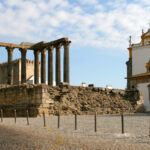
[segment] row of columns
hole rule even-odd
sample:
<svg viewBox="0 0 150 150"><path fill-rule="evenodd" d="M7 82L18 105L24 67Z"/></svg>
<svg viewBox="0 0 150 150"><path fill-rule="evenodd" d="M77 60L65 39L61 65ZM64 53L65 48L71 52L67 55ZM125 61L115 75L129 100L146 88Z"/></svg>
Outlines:
<svg viewBox="0 0 150 150"><path fill-rule="evenodd" d="M45 83L46 85L46 50L48 50L48 85L53 85L53 53L55 47L56 49L56 65L55 63L56 69L56 74L55 72L56 78L56 85L60 85L59 84L61 81L61 50L62 44L64 47L64 70L63 81L69 83L70 81L69 72L69 49L70 41L67 41L67 42L56 44L58 45L51 46L46 49L47 48L45 48L41 50L34 50L34 80L35 84L39 84L39 54L41 51L41 83ZM13 73L12 66L13 52L14 48L8 47L6 47L6 48L8 52L8 84L13 84ZM21 53L21 83L25 83L26 81L26 55L27 49L19 49Z"/></svg>
<svg viewBox="0 0 150 150"><path fill-rule="evenodd" d="M63 81L68 83L70 82L70 78L69 73L70 72L69 67L69 48L70 42L64 42L66 43L61 43L54 46L50 46L48 49L48 85L53 85L53 52L55 47L56 49L56 65L55 63L56 69L55 77L56 79L56 85L60 85L59 84L61 81L61 50L62 44L64 47L64 70ZM41 52L41 83L46 83L46 49L43 49ZM39 59L38 61L39 52L40 52L39 50L35 50L34 52L35 62L35 74L34 72L35 78L35 84L38 84L39 82L39 69L38 65Z"/></svg>
<svg viewBox="0 0 150 150"><path fill-rule="evenodd" d="M14 48L10 47L6 47L8 54L8 84L12 85L13 83L13 69L12 65L13 57L13 52ZM26 55L27 49L19 49L21 53L21 83L25 83L26 81Z"/></svg>

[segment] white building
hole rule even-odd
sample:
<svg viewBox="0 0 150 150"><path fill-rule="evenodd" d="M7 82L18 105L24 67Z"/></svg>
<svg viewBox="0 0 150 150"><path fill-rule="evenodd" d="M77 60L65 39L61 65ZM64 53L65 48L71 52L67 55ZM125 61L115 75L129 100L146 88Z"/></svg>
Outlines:
<svg viewBox="0 0 150 150"><path fill-rule="evenodd" d="M112 85L106 85L107 90L108 89L112 89Z"/></svg>
<svg viewBox="0 0 150 150"><path fill-rule="evenodd" d="M81 86L82 84L82 87L87 87L86 83L84 82L82 82Z"/></svg>
<svg viewBox="0 0 150 150"><path fill-rule="evenodd" d="M129 61L125 64L127 64L127 89L137 89L141 91L143 95L144 102L144 106L146 111L150 111L150 29L148 29L148 30L145 34L142 30L141 40L140 43L134 44L131 43L131 38L129 42L130 44L128 49L129 51Z"/></svg>
<svg viewBox="0 0 150 150"><path fill-rule="evenodd" d="M30 84L34 84L34 79L35 79L33 75L31 77L27 79L26 83ZM56 83L53 79L53 86L56 86ZM41 84L41 79L40 81L41 78L39 76L39 84ZM46 84L48 84L48 81L46 79ZM21 84L21 83L20 82L20 84Z"/></svg>

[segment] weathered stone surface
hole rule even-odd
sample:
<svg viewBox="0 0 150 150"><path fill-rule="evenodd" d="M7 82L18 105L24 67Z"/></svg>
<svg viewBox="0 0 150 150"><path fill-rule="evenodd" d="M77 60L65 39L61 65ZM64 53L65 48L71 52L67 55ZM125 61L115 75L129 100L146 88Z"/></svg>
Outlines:
<svg viewBox="0 0 150 150"><path fill-rule="evenodd" d="M88 87L94 87L94 84L89 84Z"/></svg>
<svg viewBox="0 0 150 150"><path fill-rule="evenodd" d="M126 113L131 112L135 112L137 105L137 101L141 99L140 92L136 91L112 90L97 88L85 87L87 88L81 87L77 87L69 86L69 88L65 87L61 88L56 86L57 87L48 86L44 84L39 85L29 84L24 84L22 85L11 86L5 85L0 85L0 107L4 109L6 114L7 110L8 111L7 115L11 115L13 109L17 109L17 112L21 115L23 115L26 109L29 109L30 115L37 116L41 116L43 111L48 115L52 114L53 115L57 114L60 110L62 115L75 114L73 113L82 114L94 114L96 110L98 114L114 114L119 113L123 110Z"/></svg>
<svg viewBox="0 0 150 150"><path fill-rule="evenodd" d="M18 59L13 61L12 62L13 78L13 84L16 85L21 83L21 59ZM7 84L8 82L8 63L1 63L0 66L0 84ZM32 76L34 75L34 62L29 60L26 60L26 80L27 80ZM39 62L39 68L40 70L40 66L41 66Z"/></svg>

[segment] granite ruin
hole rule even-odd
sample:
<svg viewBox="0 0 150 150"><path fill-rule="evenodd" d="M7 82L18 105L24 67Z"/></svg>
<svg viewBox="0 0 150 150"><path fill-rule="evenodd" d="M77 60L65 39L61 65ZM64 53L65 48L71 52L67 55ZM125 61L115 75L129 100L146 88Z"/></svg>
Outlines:
<svg viewBox="0 0 150 150"><path fill-rule="evenodd" d="M4 64L0 64L0 108L4 110L4 116L13 116L14 109L18 110L17 111L17 115L22 116L26 115L26 110L28 109L31 116L42 116L43 111L48 115L56 115L60 110L62 114L72 114L76 113L81 114L88 114L92 113L96 111L99 113L119 113L124 110L126 112L135 112L138 103L142 103L142 99L139 91L119 90L103 88L97 88L93 85L88 87L80 86L70 86L70 79L69 48L71 41L67 38L62 38L57 40L49 42L30 43L26 42L19 44L4 43L0 42L0 47L5 47L8 53L8 62ZM16 75L13 68L14 64L13 57L13 49L18 48L21 53L21 57L20 61L21 71L20 75ZM34 62L32 62L32 67L27 68L28 64L26 58L27 50L32 50L34 54ZM32 74L34 74L34 84L26 84L28 76L29 68L31 69ZM63 83L61 80L61 48L64 47L63 74ZM53 55L54 49L56 50L55 67L55 74L56 86L53 86L54 75L53 60ZM48 61L48 71L46 71L46 61ZM46 83L46 72L48 72L47 79L48 77L48 83ZM46 51L48 51L48 60L46 60ZM2 75L4 65L6 72ZM41 52L41 63L39 60L39 55ZM15 79L19 77L21 79ZM39 78L41 81L40 83Z"/></svg>

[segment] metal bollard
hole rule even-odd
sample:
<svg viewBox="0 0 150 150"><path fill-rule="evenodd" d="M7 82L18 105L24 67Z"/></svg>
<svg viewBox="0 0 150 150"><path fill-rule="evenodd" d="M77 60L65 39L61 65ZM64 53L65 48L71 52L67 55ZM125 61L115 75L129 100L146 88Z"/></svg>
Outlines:
<svg viewBox="0 0 150 150"><path fill-rule="evenodd" d="M124 115L122 111L121 116L121 120L122 130L122 134L124 134Z"/></svg>
<svg viewBox="0 0 150 150"><path fill-rule="evenodd" d="M77 130L77 114L75 114L75 130Z"/></svg>
<svg viewBox="0 0 150 150"><path fill-rule="evenodd" d="M1 122L3 122L3 110L1 108Z"/></svg>
<svg viewBox="0 0 150 150"><path fill-rule="evenodd" d="M97 132L97 113L95 111L94 120L95 128L95 132Z"/></svg>
<svg viewBox="0 0 150 150"><path fill-rule="evenodd" d="M27 125L29 125L29 114L28 110L26 111L27 117Z"/></svg>
<svg viewBox="0 0 150 150"><path fill-rule="evenodd" d="M16 124L16 108L14 111L14 118Z"/></svg>
<svg viewBox="0 0 150 150"><path fill-rule="evenodd" d="M43 110L43 115L44 127L46 127L46 121L45 116L45 112Z"/></svg>
<svg viewBox="0 0 150 150"><path fill-rule="evenodd" d="M58 129L60 126L60 111L58 114Z"/></svg>

